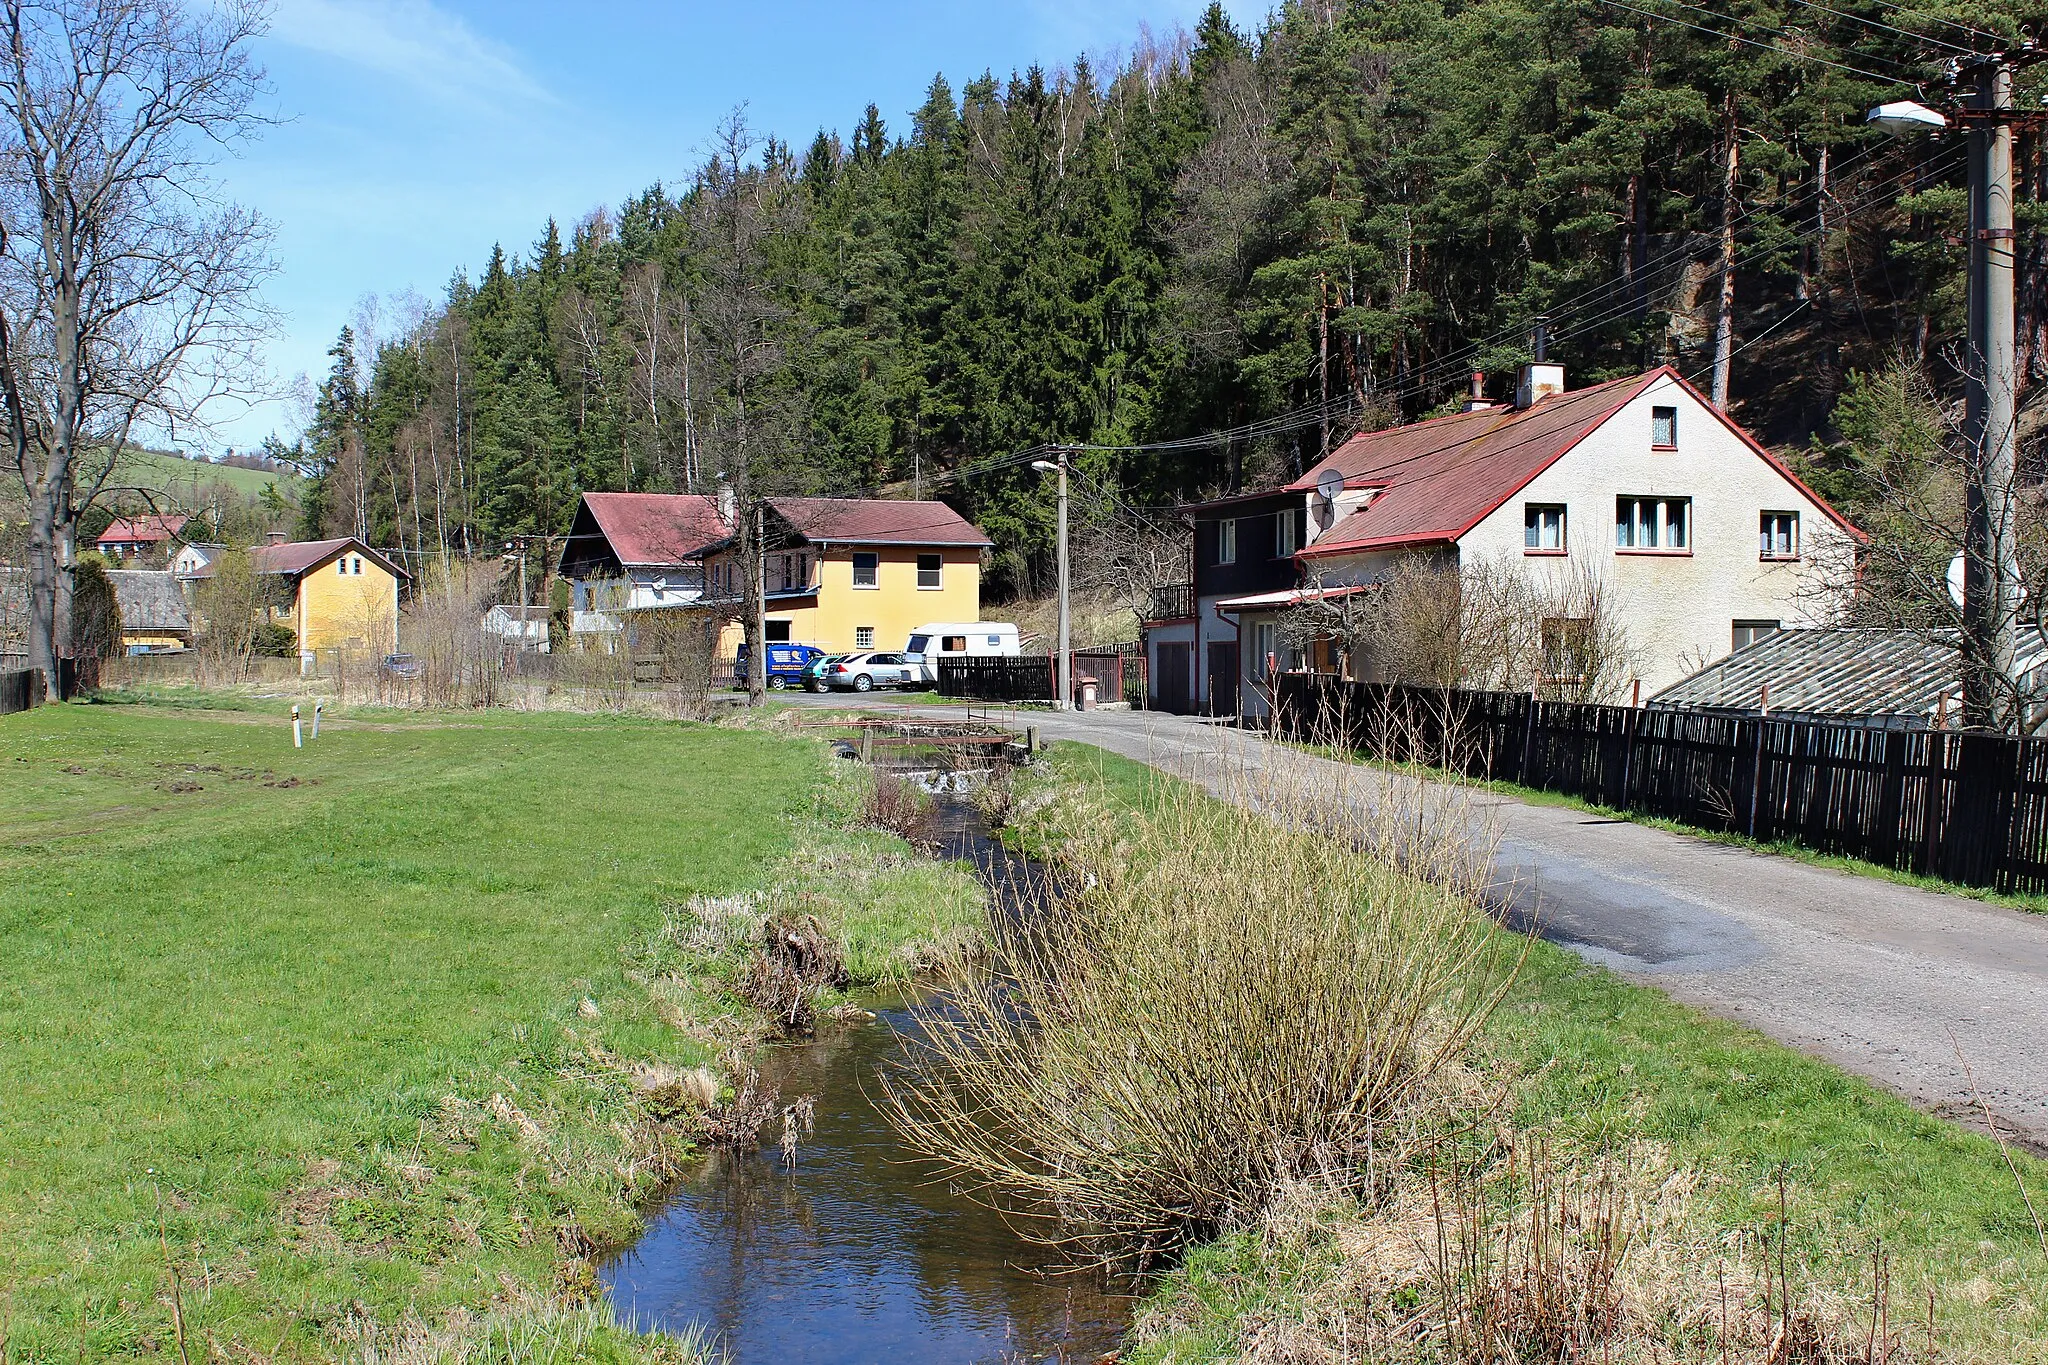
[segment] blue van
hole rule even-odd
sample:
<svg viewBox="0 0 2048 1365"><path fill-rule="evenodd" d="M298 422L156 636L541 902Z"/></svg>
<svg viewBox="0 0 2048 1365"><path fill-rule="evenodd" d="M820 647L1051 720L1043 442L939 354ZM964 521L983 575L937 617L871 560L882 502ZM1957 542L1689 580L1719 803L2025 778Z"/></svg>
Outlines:
<svg viewBox="0 0 2048 1365"><path fill-rule="evenodd" d="M810 663L824 654L823 650L813 645L772 643L767 645L766 687L770 690L782 690L788 687L803 685L805 670ZM736 690L746 688L747 682L749 653L746 643L739 644L734 666L734 686Z"/></svg>

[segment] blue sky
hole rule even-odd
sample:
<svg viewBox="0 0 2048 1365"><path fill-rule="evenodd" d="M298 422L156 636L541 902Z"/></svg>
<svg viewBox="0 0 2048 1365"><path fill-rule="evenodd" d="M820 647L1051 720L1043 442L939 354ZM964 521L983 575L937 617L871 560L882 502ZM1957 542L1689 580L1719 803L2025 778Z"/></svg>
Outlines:
<svg viewBox="0 0 2048 1365"><path fill-rule="evenodd" d="M750 123L802 147L820 127L849 130L871 100L900 134L934 74L943 71L956 87L980 72L1067 65L1078 53L1111 60L1147 27L1162 35L1193 24L1206 0L773 0L767 3L542 3L537 0L278 0L270 33L259 45L280 123L218 171L227 196L264 214L274 225L277 272L266 294L279 319L267 360L281 394L300 373L319 379L332 338L369 294L380 299L378 330L388 335L406 310L406 293L438 300L454 269L478 270L495 241L523 253L552 214L566 226L599 204L613 204L656 181L684 182L721 116L744 102ZM218 410L213 437L187 443L207 450L252 446L273 429L290 438L302 414L286 395L243 410ZM1265 13L1266 0L1226 0L1241 27Z"/></svg>

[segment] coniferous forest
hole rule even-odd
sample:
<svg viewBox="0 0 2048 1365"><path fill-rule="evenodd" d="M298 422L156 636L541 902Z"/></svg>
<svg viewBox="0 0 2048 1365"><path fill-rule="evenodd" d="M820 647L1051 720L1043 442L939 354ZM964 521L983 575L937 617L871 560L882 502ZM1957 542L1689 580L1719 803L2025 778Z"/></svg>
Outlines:
<svg viewBox="0 0 2048 1365"><path fill-rule="evenodd" d="M1866 373L1906 363L1951 390L1962 330L1963 138L1894 138L1866 128L1864 111L1885 99L1948 97L1944 61L2000 45L2030 16L2011 3L1899 7L1886 0L1758 0L1709 12L1674 0L1293 0L1250 33L1212 7L1191 34L1144 41L1109 65L937 78L907 117L868 107L850 126L798 145L731 115L688 184L651 186L619 205L537 225L533 241L500 246L365 355L345 328L296 457L315 473L300 506L302 535L349 533L423 555L495 553L506 538L560 535L582 490L708 490L721 475L764 492L919 494L952 500L997 540L991 593L1032 591L1048 571L1051 501L1018 452L1074 442L1085 481L1119 506L1145 508L1294 475L1352 428L1415 419L1458 400L1476 368L1501 392L1541 315L1573 386L1669 361L1709 389L1722 356L1728 407L1767 443L1801 448L1831 439L1836 402ZM2048 374L2048 259L2040 232L2044 139L2031 129L2017 143L2022 372Z"/></svg>

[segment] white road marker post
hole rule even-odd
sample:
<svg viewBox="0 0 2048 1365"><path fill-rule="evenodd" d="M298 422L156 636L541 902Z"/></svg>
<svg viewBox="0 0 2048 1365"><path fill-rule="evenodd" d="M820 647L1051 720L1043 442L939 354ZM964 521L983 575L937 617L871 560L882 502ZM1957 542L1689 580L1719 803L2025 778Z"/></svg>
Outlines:
<svg viewBox="0 0 2048 1365"><path fill-rule="evenodd" d="M300 707L294 703L291 710L292 729L295 749L303 748L303 733L301 719Z"/></svg>
<svg viewBox="0 0 2048 1365"><path fill-rule="evenodd" d="M319 736L321 719L325 701L316 700L314 707L311 737L316 740Z"/></svg>

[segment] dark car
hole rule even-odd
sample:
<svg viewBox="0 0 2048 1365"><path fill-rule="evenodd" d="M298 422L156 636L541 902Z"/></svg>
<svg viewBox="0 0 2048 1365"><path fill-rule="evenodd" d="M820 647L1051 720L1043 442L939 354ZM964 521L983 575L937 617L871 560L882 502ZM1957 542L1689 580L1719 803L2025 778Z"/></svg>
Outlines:
<svg viewBox="0 0 2048 1365"><path fill-rule="evenodd" d="M803 670L803 685L808 692L823 693L829 689L824 673L832 665L840 662L851 656L843 653L837 654L823 654L811 661Z"/></svg>
<svg viewBox="0 0 2048 1365"><path fill-rule="evenodd" d="M803 685L807 667L824 653L818 646L770 642L766 647L766 670L765 685L770 690L781 690L792 685ZM746 644L742 642L734 659L735 689L748 686L748 668L749 654Z"/></svg>
<svg viewBox="0 0 2048 1365"><path fill-rule="evenodd" d="M395 653L383 657L380 664L380 672L386 677L410 680L419 677L423 671L423 667L411 653Z"/></svg>

